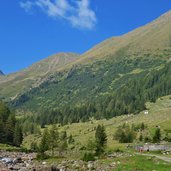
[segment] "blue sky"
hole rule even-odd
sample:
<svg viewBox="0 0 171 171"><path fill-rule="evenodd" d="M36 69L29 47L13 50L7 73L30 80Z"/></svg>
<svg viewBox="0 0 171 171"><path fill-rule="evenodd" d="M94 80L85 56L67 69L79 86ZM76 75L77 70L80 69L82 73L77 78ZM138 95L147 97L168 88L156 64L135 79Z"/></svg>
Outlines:
<svg viewBox="0 0 171 171"><path fill-rule="evenodd" d="M153 20L161 15L171 9L171 0L1 0L0 11L0 68L3 72L8 73L15 72L27 67L36 62L53 54L60 52L72 52L83 53L98 43L113 36L121 35L128 32Z"/></svg>

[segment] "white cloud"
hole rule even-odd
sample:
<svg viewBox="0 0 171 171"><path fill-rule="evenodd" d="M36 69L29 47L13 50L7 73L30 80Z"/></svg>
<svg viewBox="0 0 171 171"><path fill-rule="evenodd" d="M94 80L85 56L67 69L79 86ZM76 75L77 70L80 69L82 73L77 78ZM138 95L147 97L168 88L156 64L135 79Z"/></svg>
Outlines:
<svg viewBox="0 0 171 171"><path fill-rule="evenodd" d="M32 1L29 1L25 2L20 2L20 6L23 8L24 8L25 11L28 12L31 10L34 4L35 3L30 2Z"/></svg>
<svg viewBox="0 0 171 171"><path fill-rule="evenodd" d="M33 1L27 0L29 1L21 2L20 1L20 6L25 9L26 12L28 12L32 10L35 7L39 8L44 12L50 17L57 18L61 18L71 23L72 26L77 28L86 29L93 29L97 21L96 15L94 11L90 8L90 0L73 0L72 3L68 0L37 0Z"/></svg>

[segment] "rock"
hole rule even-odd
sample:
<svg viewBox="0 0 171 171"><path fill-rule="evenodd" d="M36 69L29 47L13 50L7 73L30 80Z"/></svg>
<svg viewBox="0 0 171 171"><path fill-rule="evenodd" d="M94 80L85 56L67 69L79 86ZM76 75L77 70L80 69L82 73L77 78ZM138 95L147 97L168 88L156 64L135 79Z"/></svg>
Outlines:
<svg viewBox="0 0 171 171"><path fill-rule="evenodd" d="M73 165L72 166L76 169L78 169L80 166L78 162L79 161L74 161Z"/></svg>
<svg viewBox="0 0 171 171"><path fill-rule="evenodd" d="M115 167L116 165L115 161L114 163L113 161L110 165L110 167Z"/></svg>
<svg viewBox="0 0 171 171"><path fill-rule="evenodd" d="M67 168L64 166L63 165L60 169L60 171L67 171Z"/></svg>
<svg viewBox="0 0 171 171"><path fill-rule="evenodd" d="M14 158L13 163L15 164L23 162L22 161L21 157L16 157L18 158Z"/></svg>
<svg viewBox="0 0 171 171"><path fill-rule="evenodd" d="M57 167L53 166L52 165L50 171L60 171Z"/></svg>
<svg viewBox="0 0 171 171"><path fill-rule="evenodd" d="M94 163L91 161L89 161L87 165L88 169L92 170L94 167Z"/></svg>

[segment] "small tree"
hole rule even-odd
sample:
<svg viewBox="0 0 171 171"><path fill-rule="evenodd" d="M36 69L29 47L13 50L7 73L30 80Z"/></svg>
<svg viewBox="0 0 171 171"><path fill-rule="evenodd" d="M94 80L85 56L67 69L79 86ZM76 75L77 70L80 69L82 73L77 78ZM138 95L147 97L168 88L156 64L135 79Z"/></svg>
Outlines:
<svg viewBox="0 0 171 171"><path fill-rule="evenodd" d="M142 132L139 137L139 141L143 141L143 137Z"/></svg>
<svg viewBox="0 0 171 171"><path fill-rule="evenodd" d="M129 125L125 124L122 124L124 125L118 127L114 136L114 138L120 142L121 143L132 143L135 138L136 134L133 127L131 129Z"/></svg>
<svg viewBox="0 0 171 171"><path fill-rule="evenodd" d="M155 134L153 138L153 142L155 143L159 143L161 140L161 133L160 128L157 128L155 132Z"/></svg>
<svg viewBox="0 0 171 171"><path fill-rule="evenodd" d="M62 156L63 152L67 150L68 145L66 140L62 141L60 141L58 145L59 153L60 156Z"/></svg>
<svg viewBox="0 0 171 171"><path fill-rule="evenodd" d="M36 142L32 142L30 146L31 151L36 152L39 150L38 146Z"/></svg>
<svg viewBox="0 0 171 171"><path fill-rule="evenodd" d="M60 137L60 141L58 145L59 152L60 156L61 156L63 152L67 150L68 145L67 140L67 135L66 131L62 131L64 132L61 132Z"/></svg>
<svg viewBox="0 0 171 171"><path fill-rule="evenodd" d="M39 150L41 154L42 152L42 154L49 149L50 145L49 147L49 136L50 138L49 132L47 128L44 129L46 130L44 130L42 138L40 143Z"/></svg>
<svg viewBox="0 0 171 171"><path fill-rule="evenodd" d="M13 114L9 115L9 116L6 122L5 129L6 142L8 143L8 142L12 144L13 144L14 136L14 132L16 121L15 115Z"/></svg>
<svg viewBox="0 0 171 171"><path fill-rule="evenodd" d="M14 137L13 142L14 145L19 147L21 145L23 138L22 130L18 123L15 125L14 133Z"/></svg>
<svg viewBox="0 0 171 171"><path fill-rule="evenodd" d="M54 150L57 146L58 148L59 140L59 133L57 129L56 125L53 125L50 130L49 133L50 134L49 137L49 146L51 150L51 154L53 157L54 153Z"/></svg>
<svg viewBox="0 0 171 171"><path fill-rule="evenodd" d="M107 137L104 126L102 125L98 125L96 129L95 137L96 147L96 154L98 155L104 152L104 149L107 143Z"/></svg>

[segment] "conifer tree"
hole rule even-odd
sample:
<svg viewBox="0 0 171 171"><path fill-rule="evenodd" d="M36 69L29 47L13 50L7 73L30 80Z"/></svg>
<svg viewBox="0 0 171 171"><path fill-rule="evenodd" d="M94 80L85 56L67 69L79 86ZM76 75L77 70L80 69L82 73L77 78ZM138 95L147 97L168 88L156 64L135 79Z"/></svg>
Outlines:
<svg viewBox="0 0 171 171"><path fill-rule="evenodd" d="M98 155L104 152L104 149L107 143L107 137L104 126L102 125L98 125L96 129L95 137L96 143L96 154Z"/></svg>
<svg viewBox="0 0 171 171"><path fill-rule="evenodd" d="M50 137L49 132L47 128L44 129L46 130L44 130L42 138L40 144L39 149L40 153L44 153L46 151L50 148L49 143L49 139Z"/></svg>
<svg viewBox="0 0 171 171"><path fill-rule="evenodd" d="M13 143L14 145L19 147L21 145L23 138L22 130L18 123L15 125L14 136Z"/></svg>
<svg viewBox="0 0 171 171"><path fill-rule="evenodd" d="M49 146L51 150L51 154L53 157L54 153L54 150L57 146L58 148L59 140L59 133L57 129L56 125L53 125L49 131Z"/></svg>
<svg viewBox="0 0 171 171"><path fill-rule="evenodd" d="M160 128L157 128L155 132L155 134L153 138L153 142L155 143L159 143L161 140L161 133Z"/></svg>

